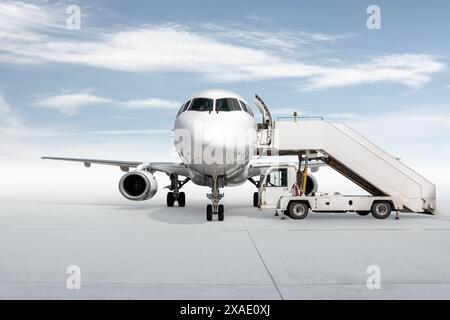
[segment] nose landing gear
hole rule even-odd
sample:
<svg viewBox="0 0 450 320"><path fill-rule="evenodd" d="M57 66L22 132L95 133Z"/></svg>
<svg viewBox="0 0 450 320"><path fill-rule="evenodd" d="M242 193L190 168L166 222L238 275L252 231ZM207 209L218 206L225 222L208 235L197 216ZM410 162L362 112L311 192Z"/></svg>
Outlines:
<svg viewBox="0 0 450 320"><path fill-rule="evenodd" d="M207 221L212 221L213 218L213 214L218 216L218 221L223 221L224 219L224 205L222 204L217 205L216 208L217 209L214 209L214 205L210 204L208 204L206 208L206 217Z"/></svg>
<svg viewBox="0 0 450 320"><path fill-rule="evenodd" d="M224 220L224 208L223 204L219 204L219 201L223 198L224 194L219 193L218 179L216 177L214 180L213 178L212 188L212 192L208 194L207 193L207 198L211 200L213 204L208 204L206 208L206 215L207 221L212 221L213 215L217 214L219 222Z"/></svg>

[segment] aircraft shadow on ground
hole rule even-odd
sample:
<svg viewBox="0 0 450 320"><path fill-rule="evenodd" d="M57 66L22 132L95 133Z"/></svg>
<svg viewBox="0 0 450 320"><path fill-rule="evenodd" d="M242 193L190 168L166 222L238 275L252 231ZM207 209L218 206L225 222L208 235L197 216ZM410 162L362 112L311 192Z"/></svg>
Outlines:
<svg viewBox="0 0 450 320"><path fill-rule="evenodd" d="M205 220L206 219L205 205L202 203L197 204L192 204L182 208L176 206L171 208L164 207L147 214L149 218L161 222L175 224L197 224L212 223ZM230 206L226 206L225 215L225 219L232 217L245 217L257 219L270 219L274 218L272 213L268 212L263 213L257 209L250 206L249 207L239 206ZM213 216L214 223L217 219L217 216Z"/></svg>
<svg viewBox="0 0 450 320"><path fill-rule="evenodd" d="M148 218L161 222L173 224L198 224L211 223L206 221L205 212L205 206L200 205L191 205L183 208L177 207L169 208L165 207L155 210L148 214ZM251 207L237 206L228 205L225 214L225 218L242 217L253 219L270 220L279 220L283 218L294 224L300 224L306 220L295 220L283 214L276 216L274 211L260 211L259 209ZM363 221L374 220L374 222L378 222L394 220L395 216L395 211L391 216L385 220L377 220L372 215L364 216L360 216L355 213L334 213L330 212L324 213L316 213L312 212L304 219L309 220L328 220ZM432 216L418 214L400 213L400 220L411 220L433 218ZM143 210L142 206L139 210Z"/></svg>
<svg viewBox="0 0 450 320"><path fill-rule="evenodd" d="M211 223L206 221L205 212L205 203L201 202L196 203L192 203L183 208L175 206L171 208L159 205L135 203L129 204L92 202L86 201L56 202L40 202L43 204L96 206L109 207L122 213L132 212L146 214L150 219L164 223L185 225L183 224L197 224ZM361 221L374 220L379 222L384 220L376 220L372 215L360 216L355 213L342 213L324 212L318 213L312 212L303 220L294 220L283 214L279 216L274 215L275 212L271 210L262 211L249 205L241 204L226 204L225 219L232 217L243 217L252 219L271 220L278 220L283 218L291 223L296 225L309 220L318 220ZM422 214L400 213L400 220L417 220L432 219L437 217ZM395 219L395 212L393 212L389 218L383 221L389 221ZM218 220L215 216L213 220Z"/></svg>

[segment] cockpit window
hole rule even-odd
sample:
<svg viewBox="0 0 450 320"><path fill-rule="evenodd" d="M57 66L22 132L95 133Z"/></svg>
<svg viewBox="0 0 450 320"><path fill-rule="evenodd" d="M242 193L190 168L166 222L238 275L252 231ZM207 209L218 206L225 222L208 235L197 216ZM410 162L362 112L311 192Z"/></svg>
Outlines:
<svg viewBox="0 0 450 320"><path fill-rule="evenodd" d="M213 101L212 99L204 98L194 98L188 110L191 111L198 111L203 112L207 111L211 112L213 109Z"/></svg>
<svg viewBox="0 0 450 320"><path fill-rule="evenodd" d="M251 106L249 106L245 103L243 101L239 100L240 103L243 110L250 114L253 118L254 116L254 115L250 107Z"/></svg>
<svg viewBox="0 0 450 320"><path fill-rule="evenodd" d="M190 104L191 100L190 100L186 102L182 110L182 112L186 111L188 108Z"/></svg>
<svg viewBox="0 0 450 320"><path fill-rule="evenodd" d="M189 101L188 101L182 105L178 113L178 115L185 111L186 111L187 107L188 108L191 101L190 99Z"/></svg>
<svg viewBox="0 0 450 320"><path fill-rule="evenodd" d="M216 111L220 112L225 111L225 112L232 111L241 111L241 108L237 99L231 98L224 98L220 99L217 99L216 102Z"/></svg>

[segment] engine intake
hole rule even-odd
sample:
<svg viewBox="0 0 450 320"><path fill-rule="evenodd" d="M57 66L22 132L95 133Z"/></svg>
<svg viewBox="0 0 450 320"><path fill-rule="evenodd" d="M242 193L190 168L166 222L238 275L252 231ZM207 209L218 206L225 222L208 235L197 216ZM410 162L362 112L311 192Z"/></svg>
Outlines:
<svg viewBox="0 0 450 320"><path fill-rule="evenodd" d="M134 171L126 174L122 177L119 183L119 190L124 197L130 200L139 201L147 200L151 198L156 194L158 186L155 178L152 173L145 171Z"/></svg>
<svg viewBox="0 0 450 320"><path fill-rule="evenodd" d="M313 175L309 174L307 176L306 183L306 187L305 194L307 195L311 195L318 190L318 183L316 179Z"/></svg>

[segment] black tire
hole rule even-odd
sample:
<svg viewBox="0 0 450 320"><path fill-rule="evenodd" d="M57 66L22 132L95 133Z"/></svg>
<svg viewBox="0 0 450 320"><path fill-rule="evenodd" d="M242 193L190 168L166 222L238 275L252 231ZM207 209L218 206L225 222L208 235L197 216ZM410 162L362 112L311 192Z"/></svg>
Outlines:
<svg viewBox="0 0 450 320"><path fill-rule="evenodd" d="M361 216L366 216L370 214L372 212L370 211L356 211L357 214Z"/></svg>
<svg viewBox="0 0 450 320"><path fill-rule="evenodd" d="M224 207L221 203L218 207L218 219L219 221L223 221L224 219Z"/></svg>
<svg viewBox="0 0 450 320"><path fill-rule="evenodd" d="M184 192L180 192L179 195L178 199L178 203L179 207L185 207L185 194Z"/></svg>
<svg viewBox="0 0 450 320"><path fill-rule="evenodd" d="M167 206L169 207L173 207L174 205L175 199L174 201L174 196L173 192L168 192L167 195L167 199L166 197L167 202Z"/></svg>
<svg viewBox="0 0 450 320"><path fill-rule="evenodd" d="M258 207L259 201L259 196L258 192L254 192L253 197L253 205L254 207Z"/></svg>
<svg viewBox="0 0 450 320"><path fill-rule="evenodd" d="M293 219L303 219L308 215L308 211L309 209L306 203L297 201L294 201L289 204L288 212L289 216Z"/></svg>
<svg viewBox="0 0 450 320"><path fill-rule="evenodd" d="M206 217L207 221L212 221L213 214L212 213L212 205L210 204L208 204L206 208Z"/></svg>
<svg viewBox="0 0 450 320"><path fill-rule="evenodd" d="M371 212L374 217L378 219L386 219L390 215L392 210L391 205L389 202L383 201L379 201L381 202L374 202L371 209Z"/></svg>

